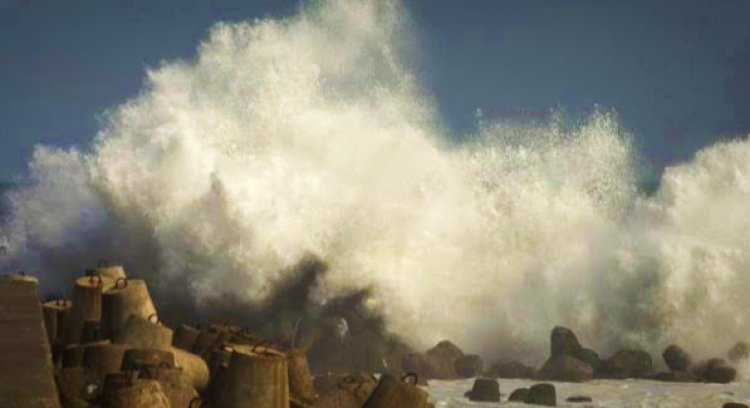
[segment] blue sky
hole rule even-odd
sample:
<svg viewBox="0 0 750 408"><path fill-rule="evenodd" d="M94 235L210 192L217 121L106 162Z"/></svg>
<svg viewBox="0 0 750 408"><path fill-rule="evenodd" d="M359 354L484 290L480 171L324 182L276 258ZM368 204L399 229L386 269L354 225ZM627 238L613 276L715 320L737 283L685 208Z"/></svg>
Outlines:
<svg viewBox="0 0 750 408"><path fill-rule="evenodd" d="M421 50L419 75L427 93L435 98L446 126L456 136L473 129L475 109L480 108L486 116L519 119L538 117L552 107L571 112L587 112L596 104L618 111L623 125L634 133L643 155L657 170L667 164L688 159L699 149L718 139L750 133L750 0L707 1L523 0L483 0L461 1L404 0L415 25ZM163 60L190 57L213 22L283 16L296 12L298 1L267 0L89 1L0 0L0 181L21 177L34 144L41 143L59 146L87 145L96 133L100 114L139 92L145 69Z"/></svg>

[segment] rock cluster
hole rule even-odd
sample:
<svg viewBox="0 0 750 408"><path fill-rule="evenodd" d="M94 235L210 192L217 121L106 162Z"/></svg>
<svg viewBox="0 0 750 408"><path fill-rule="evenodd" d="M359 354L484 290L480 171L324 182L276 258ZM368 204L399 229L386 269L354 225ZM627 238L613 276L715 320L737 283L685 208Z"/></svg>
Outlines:
<svg viewBox="0 0 750 408"><path fill-rule="evenodd" d="M480 356L475 354L466 354L455 344L447 340L443 340L435 346L423 353L411 353L404 355L401 361L401 366L404 372L410 372L417 373L421 378L428 379L437 379L446 380L464 378L472 378L480 376L483 372L484 363Z"/></svg>
<svg viewBox="0 0 750 408"><path fill-rule="evenodd" d="M515 360L510 360L496 363L488 370L487 375L507 379L534 379L538 377L537 369L533 368Z"/></svg>
<svg viewBox="0 0 750 408"><path fill-rule="evenodd" d="M548 406L556 406L557 402L556 389L552 384L544 383L533 385L528 388L520 388L513 391L510 395L508 401L511 402L521 402L529 404Z"/></svg>
<svg viewBox="0 0 750 408"><path fill-rule="evenodd" d="M396 377L383 372L379 378L361 370L348 374L332 374L313 377L306 350L293 348L280 342L269 341L229 322L199 326L179 325L175 331L160 321L144 281L127 278L123 267L101 265L75 282L73 301L55 299L45 303L43 307L47 337L52 347L56 371L55 375L63 407L92 407L103 406L115 408L148 407L158 408L202 406L237 407L243 406L327 408L332 407L360 407L381 408L395 406L410 408L429 408L428 393L416 385L420 380L418 374L408 374L401 378L401 366L394 369ZM466 355L452 343L443 342L420 356L433 365L434 372L444 376L472 376L482 371L482 361L477 355Z"/></svg>
<svg viewBox="0 0 750 408"><path fill-rule="evenodd" d="M646 352L642 350L632 349L622 349L606 360L603 364L603 376L622 379L627 378L647 378L652 372L653 365L651 356Z"/></svg>
<svg viewBox="0 0 750 408"><path fill-rule="evenodd" d="M666 381L727 383L735 380L736 370L731 364L747 359L750 352L747 343L736 343L727 353L728 360L713 358L695 363L688 351L674 344L667 346L661 356L670 371L654 373L652 357L644 349L622 348L604 360L593 349L584 347L571 329L559 325L550 332L550 356L538 370L515 360L498 361L486 368L479 354L467 354L451 341L443 340L425 352L416 352L394 338L367 343L369 329L354 317L350 318L353 335L347 340L322 336L314 346L321 366L330 368L327 374L314 376L306 349L296 348L282 340L270 341L244 328L225 323L199 326L180 325L174 330L161 321L144 281L127 277L122 267L103 264L75 281L72 300L54 299L44 303L43 311L46 333L52 349L61 401L65 407L167 407L192 406L197 400L212 406L327 407L429 407L427 393L419 387L429 379L445 380L475 378L473 387L464 394L471 401L500 402L501 394L497 378L537 379L546 381L583 382L598 378L639 378ZM555 387L547 382L512 391L507 400L554 407L557 402ZM325 355L337 355L356 360L355 365L366 369L346 370L347 365L341 362L326 366ZM589 396L570 396L565 402L592 402ZM330 367L345 368L332 373Z"/></svg>
<svg viewBox="0 0 750 408"><path fill-rule="evenodd" d="M566 327L558 326L552 329L550 337L550 356L539 371L538 376L540 379L547 380L573 382L579 382L591 380L595 374L595 366L598 370L602 365L601 359L595 351L582 347L574 332Z"/></svg>
<svg viewBox="0 0 750 408"><path fill-rule="evenodd" d="M661 381L727 383L735 380L737 370L724 359L715 358L695 363L689 353L677 345L669 345L661 355L668 368L668 372L654 373L654 366L651 355L644 350L627 348L618 351L603 361L596 352L581 345L573 331L567 328L559 326L553 329L550 336L550 356L540 369L537 378L544 380L571 382L582 382L597 378L625 379L630 378L652 379ZM746 343L739 342L728 351L729 360L735 362L746 358L748 353ZM517 363L502 369L513 372L513 367L518 367Z"/></svg>
<svg viewBox="0 0 750 408"><path fill-rule="evenodd" d="M694 364L691 356L687 351L676 345L670 345L664 351L662 356L670 371L655 374L650 378L661 381L688 382L727 383L734 381L737 373L735 368L721 358L714 358L698 362ZM732 348L728 354L736 359L732 361L738 361L738 355L742 342Z"/></svg>

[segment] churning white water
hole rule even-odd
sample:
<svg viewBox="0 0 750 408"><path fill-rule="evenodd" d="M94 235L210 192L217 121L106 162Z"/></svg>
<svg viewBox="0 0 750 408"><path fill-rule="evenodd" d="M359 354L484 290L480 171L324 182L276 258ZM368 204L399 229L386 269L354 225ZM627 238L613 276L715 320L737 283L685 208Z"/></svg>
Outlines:
<svg viewBox="0 0 750 408"><path fill-rule="evenodd" d="M113 257L160 284L181 287L201 303L230 294L252 302L262 302L279 285L293 278L293 264L310 253L326 261L330 270L317 281L312 301L324 301L364 288L372 290L368 306L384 315L389 327L420 348L449 337L466 350L492 354L524 353L536 362L546 351L549 331L556 323L574 328L584 343L605 353L620 346L641 346L657 354L667 343L676 342L697 355L720 354L733 342L750 337L750 141L720 143L697 153L693 161L666 169L659 190L648 198L639 192L638 153L613 113L601 110L575 126L554 115L544 124L480 123L479 130L459 144L449 143L429 98L423 94L409 58L417 51L403 7L398 1L329 0L307 5L293 18L215 25L193 59L165 62L149 71L141 93L108 114L105 124L90 147L66 150L38 146L29 164L29 184L9 194L11 212L0 229L10 244L2 265L36 268L47 282L62 282L98 257Z"/></svg>
<svg viewBox="0 0 750 408"><path fill-rule="evenodd" d="M750 403L750 387L746 384L733 383L729 384L667 383L643 380L596 380L585 384L565 383L554 383L556 389L557 407L600 408L718 408L729 402ZM472 388L472 380L461 381L431 381L427 389L437 408L486 407L530 407L522 403L507 401L510 393L517 388L528 387L535 382L521 380L500 380L501 402L497 403L469 401L463 394ZM581 403L569 402L565 400L573 396L589 396L592 402Z"/></svg>

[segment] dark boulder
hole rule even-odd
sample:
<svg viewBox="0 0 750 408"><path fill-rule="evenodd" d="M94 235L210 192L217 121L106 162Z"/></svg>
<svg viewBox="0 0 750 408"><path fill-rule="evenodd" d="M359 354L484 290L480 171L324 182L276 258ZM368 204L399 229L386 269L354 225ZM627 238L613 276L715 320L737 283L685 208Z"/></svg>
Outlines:
<svg viewBox="0 0 750 408"><path fill-rule="evenodd" d="M642 350L628 349L624 349L619 351L614 355L605 361L603 365L603 369L606 373L606 375L615 378L643 378L650 374L652 370L652 360L650 355L646 352Z"/></svg>
<svg viewBox="0 0 750 408"><path fill-rule="evenodd" d="M477 378L474 382L472 389L464 394L470 401L487 402L500 402L500 397L499 384L496 379L481 378Z"/></svg>
<svg viewBox="0 0 750 408"><path fill-rule="evenodd" d="M736 369L732 367L723 359L718 358L714 358L699 363L693 368L692 373L701 378L704 382L715 383L729 383L735 380L736 376Z"/></svg>
<svg viewBox="0 0 750 408"><path fill-rule="evenodd" d="M740 341L736 343L728 350L727 354L728 360L734 363L743 360L750 358L750 345L746 342Z"/></svg>
<svg viewBox="0 0 750 408"><path fill-rule="evenodd" d="M384 359L385 371L395 374L405 372L402 366L403 357L414 352L413 350L406 344L396 339L391 339L387 344Z"/></svg>
<svg viewBox="0 0 750 408"><path fill-rule="evenodd" d="M545 380L569 382L581 382L593 379L593 369L587 364L575 358L565 355L561 355L556 357L550 357L539 372L539 378Z"/></svg>
<svg viewBox="0 0 750 408"><path fill-rule="evenodd" d="M601 371L603 364L602 360L596 351L588 348L582 348L577 355L571 356L591 366L595 373L597 373Z"/></svg>
<svg viewBox="0 0 750 408"><path fill-rule="evenodd" d="M566 397L566 402L576 403L591 402L592 402L592 398L588 396L571 396L567 398Z"/></svg>
<svg viewBox="0 0 750 408"><path fill-rule="evenodd" d="M537 371L535 368L527 366L517 361L513 360L494 364L489 371L489 374L499 378L510 379L532 379L537 378Z"/></svg>
<svg viewBox="0 0 750 408"><path fill-rule="evenodd" d="M726 403L721 407L724 408L748 408L748 405L740 403L732 402L728 402L730 403Z"/></svg>
<svg viewBox="0 0 750 408"><path fill-rule="evenodd" d="M561 355L578 356L582 348L582 347L575 334L573 331L565 327L557 326L552 330L551 337L550 348L552 357L556 357Z"/></svg>
<svg viewBox="0 0 750 408"><path fill-rule="evenodd" d="M510 395L508 399L509 403L510 401L521 402L525 402L529 392L529 388L521 388L514 390Z"/></svg>
<svg viewBox="0 0 750 408"><path fill-rule="evenodd" d="M434 355L419 353L411 353L403 357L401 366L405 372L410 372L417 373L420 378L431 379L454 379L459 378L454 366L454 362Z"/></svg>
<svg viewBox="0 0 750 408"><path fill-rule="evenodd" d="M466 355L460 358L455 361L454 366L455 370L460 377L467 378L471 378L479 376L482 372L483 368L483 362L481 358L477 355Z"/></svg>
<svg viewBox="0 0 750 408"><path fill-rule="evenodd" d="M532 404L548 406L556 406L556 392L555 387L551 384L544 383L542 384L537 384L530 387L528 393L524 402L527 404Z"/></svg>
<svg viewBox="0 0 750 408"><path fill-rule="evenodd" d="M431 349L427 351L427 354L435 357L448 360L452 363L456 360L464 356L463 351L457 346L451 342L447 340L443 340Z"/></svg>
<svg viewBox="0 0 750 408"><path fill-rule="evenodd" d="M597 373L601 371L603 364L602 360L596 351L589 348L583 348L573 331L565 327L557 326L552 331L550 339L550 354L552 358L564 355L572 357L585 363L589 366Z"/></svg>
<svg viewBox="0 0 750 408"><path fill-rule="evenodd" d="M664 351L662 355L663 358L668 367L673 371L688 371L692 363L692 359L689 353L677 345L669 345Z"/></svg>
<svg viewBox="0 0 750 408"><path fill-rule="evenodd" d="M464 353L454 344L449 341L444 340L425 353L411 353L403 355L401 361L402 371L418 373L421 378L432 379L454 379L459 378L455 365L456 361L464 356Z"/></svg>

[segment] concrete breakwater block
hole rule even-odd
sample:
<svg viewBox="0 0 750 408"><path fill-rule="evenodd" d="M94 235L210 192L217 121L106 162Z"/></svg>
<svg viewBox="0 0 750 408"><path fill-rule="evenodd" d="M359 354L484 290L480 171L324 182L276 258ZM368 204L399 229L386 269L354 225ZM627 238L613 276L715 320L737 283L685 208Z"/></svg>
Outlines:
<svg viewBox="0 0 750 408"><path fill-rule="evenodd" d="M60 406L57 389L54 379L52 357L47 334L45 330L42 309L38 293L38 285L34 280L9 277L1 277L0 282L0 327L5 335L0 336L0 386L0 406L22 408L28 407L55 408Z"/></svg>

